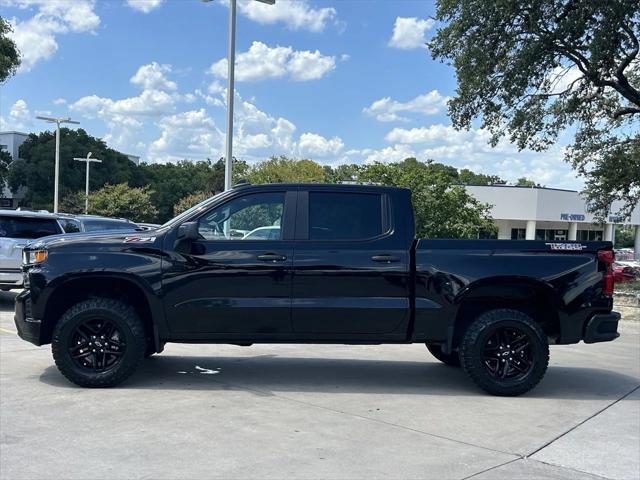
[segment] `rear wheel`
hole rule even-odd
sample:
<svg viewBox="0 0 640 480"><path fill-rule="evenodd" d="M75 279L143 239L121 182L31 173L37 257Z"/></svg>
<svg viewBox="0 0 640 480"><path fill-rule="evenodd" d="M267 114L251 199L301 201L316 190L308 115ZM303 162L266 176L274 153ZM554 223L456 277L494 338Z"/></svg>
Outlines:
<svg viewBox="0 0 640 480"><path fill-rule="evenodd" d="M532 389L543 377L547 369L549 358L549 350L546 335L535 321L523 312L509 309L499 309L484 313L471 324L463 336L460 348L460 356L462 367L479 387L493 395L514 396L522 394Z"/></svg>
<svg viewBox="0 0 640 480"><path fill-rule="evenodd" d="M460 360L458 352L454 352L447 354L443 353L441 345L437 344L431 344L427 343L426 345L428 350L434 357L443 363L447 365L456 367L460 366Z"/></svg>
<svg viewBox="0 0 640 480"><path fill-rule="evenodd" d="M66 378L77 385L85 387L106 387L115 386L130 376L135 370L145 354L146 346L145 334L143 324L132 307L116 300L104 298L96 298L80 302L69 309L55 326L52 342L52 352L57 367Z"/></svg>

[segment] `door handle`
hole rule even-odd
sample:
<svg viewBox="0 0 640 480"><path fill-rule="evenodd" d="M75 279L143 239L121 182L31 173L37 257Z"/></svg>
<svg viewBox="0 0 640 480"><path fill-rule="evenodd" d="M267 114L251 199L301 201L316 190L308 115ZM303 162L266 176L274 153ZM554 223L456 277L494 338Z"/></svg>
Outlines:
<svg viewBox="0 0 640 480"><path fill-rule="evenodd" d="M268 262L281 262L286 260L287 258L286 256L277 254L268 253L266 254L258 255L257 258L258 260Z"/></svg>
<svg viewBox="0 0 640 480"><path fill-rule="evenodd" d="M382 254L380 255L375 255L371 257L371 260L377 262L382 262L387 263L398 262L400 261L400 257L387 254Z"/></svg>

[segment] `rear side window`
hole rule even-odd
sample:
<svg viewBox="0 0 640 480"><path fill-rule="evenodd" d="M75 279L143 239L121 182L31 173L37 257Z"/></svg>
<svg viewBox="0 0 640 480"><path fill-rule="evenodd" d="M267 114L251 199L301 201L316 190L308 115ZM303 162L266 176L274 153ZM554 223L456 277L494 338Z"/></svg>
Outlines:
<svg viewBox="0 0 640 480"><path fill-rule="evenodd" d="M378 194L309 192L309 240L362 240L372 238L384 234L383 223L383 196Z"/></svg>
<svg viewBox="0 0 640 480"><path fill-rule="evenodd" d="M126 222L111 221L93 220L83 220L84 227L86 232L102 231L109 230L136 230L136 225L132 223Z"/></svg>
<svg viewBox="0 0 640 480"><path fill-rule="evenodd" d="M9 216L0 218L0 237L9 238L34 239L49 235L53 235L62 233L60 228L55 219L42 218L14 217Z"/></svg>

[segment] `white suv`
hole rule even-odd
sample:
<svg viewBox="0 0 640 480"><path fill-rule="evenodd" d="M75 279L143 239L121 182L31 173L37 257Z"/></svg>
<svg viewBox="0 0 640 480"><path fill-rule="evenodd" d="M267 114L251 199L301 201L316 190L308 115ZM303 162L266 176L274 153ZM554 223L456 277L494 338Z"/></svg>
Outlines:
<svg viewBox="0 0 640 480"><path fill-rule="evenodd" d="M6 210L0 210L0 290L7 290L23 287L23 277L21 269L22 261L22 250L25 245L35 239L46 236L64 233L56 215L42 212Z"/></svg>

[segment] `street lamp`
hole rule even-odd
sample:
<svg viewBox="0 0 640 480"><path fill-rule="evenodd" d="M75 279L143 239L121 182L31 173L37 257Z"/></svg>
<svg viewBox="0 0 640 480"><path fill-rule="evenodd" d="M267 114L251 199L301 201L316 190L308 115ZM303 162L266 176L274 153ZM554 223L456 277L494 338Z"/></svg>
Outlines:
<svg viewBox="0 0 640 480"><path fill-rule="evenodd" d="M92 152L89 152L86 158L74 158L75 161L79 161L86 162L86 186L85 190L86 194L85 201L85 214L89 213L88 212L89 188L89 180L90 162L102 163L102 160L91 158Z"/></svg>
<svg viewBox="0 0 640 480"><path fill-rule="evenodd" d="M59 175L59 164L60 142L60 124L66 123L69 124L80 124L76 121L72 121L69 117L63 118L58 118L41 116L37 116L36 118L47 122L56 124L56 138L54 180L54 213L58 213L58 197Z"/></svg>
<svg viewBox="0 0 640 480"><path fill-rule="evenodd" d="M224 189L229 190L232 186L232 163L233 121L234 99L235 67L236 5L237 0L229 0L229 27L228 50L228 75L227 98L227 126L226 141L225 176ZM275 4L275 0L255 0L263 3L271 5ZM214 0L201 0L208 3Z"/></svg>

